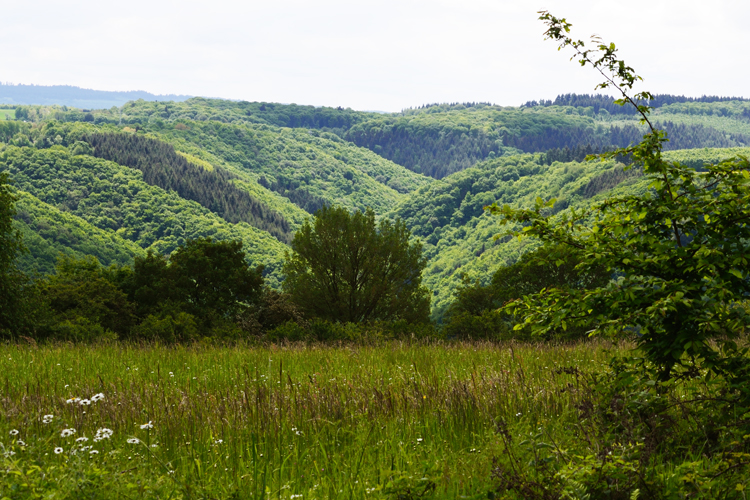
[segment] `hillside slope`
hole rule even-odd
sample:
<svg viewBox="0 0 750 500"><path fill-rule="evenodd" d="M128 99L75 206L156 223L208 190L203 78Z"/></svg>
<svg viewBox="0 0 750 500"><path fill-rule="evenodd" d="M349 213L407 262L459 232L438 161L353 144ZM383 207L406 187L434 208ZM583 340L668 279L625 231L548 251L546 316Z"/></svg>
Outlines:
<svg viewBox="0 0 750 500"><path fill-rule="evenodd" d="M594 200L616 193L643 191L647 187L639 170L624 170L623 165L610 161L577 162L541 164L542 155L525 154L486 161L420 189L399 205L390 215L404 220L414 236L422 241L428 262L423 281L433 293L432 303L433 318L439 320L452 300L454 292L464 279L485 282L498 267L511 264L534 243L530 241L495 237L507 230L498 224L496 219L486 214L482 208L493 203L530 207L537 197L557 199L553 211L559 212L571 207L582 207ZM714 162L737 155L750 155L750 148L708 149L665 152L665 158L680 161L697 168L707 162Z"/></svg>
<svg viewBox="0 0 750 500"><path fill-rule="evenodd" d="M183 199L173 191L168 192L143 182L143 174L139 171L87 155L73 155L63 146L54 146L48 149L8 146L0 154L0 171L8 171L16 188L31 195L63 212L76 216L96 228L133 243L142 249L152 249L159 253L168 254L189 239L210 237L219 240L241 240L249 261L255 265L265 265L268 283L278 287L285 245L268 234L243 222L236 224L230 224L196 202Z"/></svg>

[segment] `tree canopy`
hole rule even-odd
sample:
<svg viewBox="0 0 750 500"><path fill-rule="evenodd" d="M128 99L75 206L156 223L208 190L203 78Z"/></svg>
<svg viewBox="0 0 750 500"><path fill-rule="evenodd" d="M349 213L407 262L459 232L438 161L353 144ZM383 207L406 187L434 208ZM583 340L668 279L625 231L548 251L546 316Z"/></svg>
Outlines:
<svg viewBox="0 0 750 500"><path fill-rule="evenodd" d="M18 329L19 323L22 319L22 314L19 308L19 294L22 283L22 276L18 271L16 265L16 257L23 248L20 231L13 225L13 218L16 214L15 205L16 197L11 189L7 173L0 172L0 337L6 331L11 332Z"/></svg>
<svg viewBox="0 0 750 500"><path fill-rule="evenodd" d="M429 310L429 294L421 282L421 275L425 265L420 242L410 243L410 233L402 221L391 222L385 218L377 225L373 210L351 213L343 207L324 207L316 213L314 222L307 222L295 235L291 245L293 251L287 254L284 270L286 278L282 286L308 315L334 321L355 322L402 319L411 322L427 321Z"/></svg>

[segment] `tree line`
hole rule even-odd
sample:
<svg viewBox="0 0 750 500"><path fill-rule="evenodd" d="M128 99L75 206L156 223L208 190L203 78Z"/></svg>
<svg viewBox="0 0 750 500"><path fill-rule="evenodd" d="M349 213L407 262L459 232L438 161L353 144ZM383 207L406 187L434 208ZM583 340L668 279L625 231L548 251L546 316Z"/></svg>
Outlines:
<svg viewBox="0 0 750 500"><path fill-rule="evenodd" d="M547 107L554 106L591 107L596 114L601 110L605 110L610 114L634 116L638 114L637 110L631 106L621 106L615 103L615 99L609 95L597 94L581 94L570 93L558 95L554 100L536 100L524 102L523 107ZM639 104L646 104L654 109L671 104L680 103L708 103L734 101L746 101L750 100L742 97L705 96L697 97L690 97L667 94L654 94L650 100L639 102Z"/></svg>

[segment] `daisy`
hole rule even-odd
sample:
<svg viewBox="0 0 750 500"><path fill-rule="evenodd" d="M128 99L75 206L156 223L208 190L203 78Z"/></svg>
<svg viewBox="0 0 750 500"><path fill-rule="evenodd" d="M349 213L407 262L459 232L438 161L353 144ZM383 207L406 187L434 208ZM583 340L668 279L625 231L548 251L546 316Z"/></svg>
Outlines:
<svg viewBox="0 0 750 500"><path fill-rule="evenodd" d="M79 442L84 442L88 441L88 437L83 436L78 438L74 441Z"/></svg>
<svg viewBox="0 0 750 500"><path fill-rule="evenodd" d="M63 448L59 447L57 447L54 449L54 453L57 454L61 454L63 452Z"/></svg>
<svg viewBox="0 0 750 500"><path fill-rule="evenodd" d="M103 393L98 393L91 397L91 401L94 402L96 402L100 400L103 400L105 397Z"/></svg>
<svg viewBox="0 0 750 500"><path fill-rule="evenodd" d="M44 415L42 420L44 424L48 424L51 423L54 418L54 416L50 414L48 415Z"/></svg>
<svg viewBox="0 0 750 500"><path fill-rule="evenodd" d="M83 406L87 406L91 404L91 401L87 399L83 399L79 401L79 404Z"/></svg>
<svg viewBox="0 0 750 500"><path fill-rule="evenodd" d="M140 426L141 429L152 429L153 427L152 423L150 420L149 422Z"/></svg>
<svg viewBox="0 0 750 500"><path fill-rule="evenodd" d="M132 444L137 444L141 441L137 438L131 438L127 440L127 443Z"/></svg>
<svg viewBox="0 0 750 500"><path fill-rule="evenodd" d="M19 431L15 429L14 429L10 431L10 435L13 436L15 436L19 434Z"/></svg>
<svg viewBox="0 0 750 500"><path fill-rule="evenodd" d="M63 431L61 433L61 437L64 438L68 437L76 433L76 429L72 428L68 428L70 429L63 429Z"/></svg>

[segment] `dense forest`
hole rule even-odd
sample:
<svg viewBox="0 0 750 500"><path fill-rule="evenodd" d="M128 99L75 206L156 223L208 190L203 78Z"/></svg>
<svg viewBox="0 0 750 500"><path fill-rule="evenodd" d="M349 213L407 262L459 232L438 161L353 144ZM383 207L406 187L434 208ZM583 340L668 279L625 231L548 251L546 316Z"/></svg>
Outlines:
<svg viewBox="0 0 750 500"><path fill-rule="evenodd" d="M638 114L637 110L632 106L622 106L614 102L615 98L607 95L597 94L572 94L559 95L553 100L527 101L522 107L533 107L540 106L547 107L551 106L592 107L595 114L603 110L610 114L618 114L634 116ZM750 101L740 97L729 97L711 96L689 97L666 94L654 94L652 100L639 102L655 109L675 103L710 103L736 101Z"/></svg>
<svg viewBox="0 0 750 500"><path fill-rule="evenodd" d="M60 121L88 121L99 124L127 125L138 129L161 130L179 122L217 122L236 125L249 124L308 129L325 138L338 137L365 148L410 170L434 178L440 178L469 167L482 160L519 152L545 152L551 149L571 149L589 147L600 150L621 147L639 141L645 131L631 111L614 104L608 96L571 94L558 96L554 101L530 102L518 108L481 103L435 104L406 109L399 113L358 112L350 109L194 98L181 102L161 102L133 101L118 109L101 110L83 115L78 111L47 110L44 116L53 116ZM651 105L656 107L653 118L670 133L670 149L702 147L736 147L750 144L750 100L725 97L688 98L683 96L657 95Z"/></svg>
<svg viewBox="0 0 750 500"><path fill-rule="evenodd" d="M21 257L22 268L46 274L53 272L57 256L94 256L104 265L121 265L148 250L169 254L193 238L241 239L250 264L263 265L269 286L279 287L283 256L292 235L321 207L334 205L361 211L371 208L377 216L403 220L415 239L421 240L427 260L424 282L431 290L433 319L441 320L463 279L486 281L498 267L515 262L528 248L519 242L493 238L500 230L482 208L493 203L530 204L538 196L557 199L554 212L583 205L613 189L642 189L639 169L626 169L629 160L584 163L585 156L637 142L644 131L634 118L593 108L594 97L560 96L558 103L510 109L483 103L428 105L394 114L361 113L348 109L197 99L163 103L132 101L121 108L88 112L52 106L16 107L28 120L0 121L0 171L8 171L19 195L17 222L31 251ZM653 117L666 130L670 140L665 147L690 166L699 169L707 162L746 151L736 148L750 144L750 123L743 121L750 104L744 100L659 98L663 101Z"/></svg>
<svg viewBox="0 0 750 500"><path fill-rule="evenodd" d="M168 191L174 191L183 198L197 202L231 223L243 221L268 232L281 241L288 244L289 238L290 226L282 216L234 185L231 181L235 177L225 170L193 164L183 155L178 154L171 145L158 140L132 134L91 134L85 138L92 147L90 153L94 156L115 162L121 165L138 169L142 172L144 181ZM85 150L85 146L81 143L80 148Z"/></svg>

